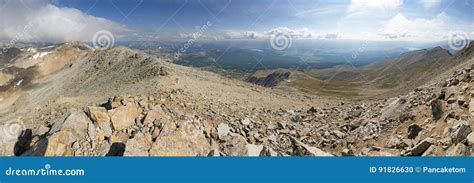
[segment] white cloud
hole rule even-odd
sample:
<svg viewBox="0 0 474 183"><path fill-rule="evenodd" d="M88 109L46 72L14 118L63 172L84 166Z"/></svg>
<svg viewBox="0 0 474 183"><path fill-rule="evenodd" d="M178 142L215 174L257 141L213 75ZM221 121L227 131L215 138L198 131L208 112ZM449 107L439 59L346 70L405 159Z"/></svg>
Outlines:
<svg viewBox="0 0 474 183"><path fill-rule="evenodd" d="M307 28L293 29L291 29L287 27L279 27L272 29L263 33L264 35L269 36L276 34L285 34L291 36L291 37L299 39L314 38L316 34L315 31L311 30Z"/></svg>
<svg viewBox="0 0 474 183"><path fill-rule="evenodd" d="M228 31L221 34L217 34L213 35L213 39L269 39L272 35L283 34L291 37L294 39L336 39L341 38L342 34L338 33L331 32L327 33L319 33L314 30L307 28L295 28L281 27L277 27L264 31Z"/></svg>
<svg viewBox="0 0 474 183"><path fill-rule="evenodd" d="M123 33L132 33L132 30L123 25L114 22L106 19L85 14L79 10L72 8L62 7L58 7L45 1L6 1L0 2L0 6L4 8L0 12L0 40L32 41L49 41L58 42L79 40L80 41L91 41L94 34L100 30L107 30L113 33L116 38L120 38Z"/></svg>
<svg viewBox="0 0 474 183"><path fill-rule="evenodd" d="M441 2L441 0L419 0L419 4L420 3L422 4L424 8L428 9L433 8L439 6L439 5Z"/></svg>
<svg viewBox="0 0 474 183"><path fill-rule="evenodd" d="M447 34L452 27L454 27L450 25L450 17L443 12L437 15L431 19L424 19L422 18L410 19L406 17L400 13L385 23L385 24L381 32L381 34L387 38L394 39L402 38L419 39L438 39L443 37L439 35Z"/></svg>
<svg viewBox="0 0 474 183"><path fill-rule="evenodd" d="M372 10L384 10L395 9L403 5L403 0L352 0L348 8L349 13L350 12L363 11Z"/></svg>

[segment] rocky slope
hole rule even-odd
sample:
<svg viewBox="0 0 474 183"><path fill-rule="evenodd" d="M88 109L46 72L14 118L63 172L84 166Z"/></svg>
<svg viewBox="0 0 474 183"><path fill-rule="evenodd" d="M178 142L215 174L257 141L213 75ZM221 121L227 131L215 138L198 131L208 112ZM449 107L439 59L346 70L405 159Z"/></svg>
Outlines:
<svg viewBox="0 0 474 183"><path fill-rule="evenodd" d="M3 130L9 130L12 125L19 122L24 126L22 131L12 131L9 136L2 135L0 154L4 155L43 156L83 155L98 156L288 156L387 156L472 155L474 144L473 126L474 122L474 59L468 54L463 64L449 69L431 84L418 87L409 93L385 100L366 100L356 101L306 95L298 93L288 93L256 86L199 70L166 63L157 58L121 47L111 49L89 51L77 59L73 64L50 76L39 79L30 86L23 86L0 104L1 120L10 122L3 125Z"/></svg>
<svg viewBox="0 0 474 183"><path fill-rule="evenodd" d="M251 76L244 80L244 81L258 85L266 87L274 87L278 85L281 82L288 79L290 77L291 73L292 72L277 73L279 72L274 72L264 77L261 77Z"/></svg>
<svg viewBox="0 0 474 183"><path fill-rule="evenodd" d="M395 57L390 58L362 67L356 68L349 66L338 66L333 68L313 71L308 72L308 74L323 81L336 82L349 86L351 85L355 88L360 90L358 93L363 96L373 97L382 95L383 96L389 95L394 96L409 92L417 87L426 83L437 77L438 74L445 72L447 68L451 68L465 61L464 59L457 59L461 53L466 53L465 50L460 52L455 55L451 55L448 50L438 47L434 47L436 48L411 51ZM470 48L474 47L471 44Z"/></svg>

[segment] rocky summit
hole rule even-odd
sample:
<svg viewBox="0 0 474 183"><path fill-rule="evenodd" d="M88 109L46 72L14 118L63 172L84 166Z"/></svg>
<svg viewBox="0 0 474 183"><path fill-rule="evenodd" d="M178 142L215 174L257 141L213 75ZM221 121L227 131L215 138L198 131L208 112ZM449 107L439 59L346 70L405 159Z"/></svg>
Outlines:
<svg viewBox="0 0 474 183"><path fill-rule="evenodd" d="M360 98L356 100L327 96L314 96L296 92L290 93L256 85L273 86L287 78L289 74L250 79L257 85L235 80L202 70L171 64L158 58L123 47L115 47L103 50L96 50L80 47L74 44L61 45L40 63L46 65L49 57L64 56L64 50L69 50L69 59L76 59L61 68L42 73L41 77L29 76L28 82L23 85L2 88L0 115L1 121L11 121L21 124L21 130L14 133L1 133L0 155L33 156L468 156L474 154L474 58L463 55L465 61L434 78L429 82L401 95L374 99ZM3 130L9 130L7 122ZM17 79L27 75L17 75Z"/></svg>

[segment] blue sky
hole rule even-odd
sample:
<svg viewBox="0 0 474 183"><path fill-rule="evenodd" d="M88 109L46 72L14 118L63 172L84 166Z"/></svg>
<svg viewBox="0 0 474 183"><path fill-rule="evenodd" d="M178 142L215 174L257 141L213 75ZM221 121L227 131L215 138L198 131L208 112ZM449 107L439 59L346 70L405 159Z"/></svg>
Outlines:
<svg viewBox="0 0 474 183"><path fill-rule="evenodd" d="M33 28L23 35L24 39L42 40L67 41L71 39L88 39L94 32L104 29L113 33L118 39L149 40L175 39L184 38L193 33L208 22L212 24L202 35L202 39L254 39L265 38L272 34L283 32L299 39L359 39L382 40L411 40L416 41L439 40L444 39L453 32L462 32L472 39L474 28L474 0L341 0L337 1L311 0L190 0L60 0L49 1L45 0L34 0L18 2L14 0L0 0L0 17L21 17L17 20L0 20L0 38L6 39L12 37L25 25L32 24ZM51 29L51 27L62 27L59 29Z"/></svg>

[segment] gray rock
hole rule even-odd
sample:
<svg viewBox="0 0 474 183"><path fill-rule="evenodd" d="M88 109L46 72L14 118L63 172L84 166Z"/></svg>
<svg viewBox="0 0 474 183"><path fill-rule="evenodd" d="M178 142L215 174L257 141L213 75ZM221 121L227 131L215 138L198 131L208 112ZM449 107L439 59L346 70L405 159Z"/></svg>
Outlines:
<svg viewBox="0 0 474 183"><path fill-rule="evenodd" d="M446 155L449 156L467 156L469 155L469 151L468 147L461 143L457 144L456 146L452 146L452 147L448 149Z"/></svg>
<svg viewBox="0 0 474 183"><path fill-rule="evenodd" d="M108 153L110 149L110 145L108 141L103 141L100 145L98 150L97 153L98 156L104 156Z"/></svg>
<svg viewBox="0 0 474 183"><path fill-rule="evenodd" d="M219 150L217 149L213 149L215 150L211 150L208 155L209 156L218 157L222 156Z"/></svg>
<svg viewBox="0 0 474 183"><path fill-rule="evenodd" d="M407 144L405 143L404 142L400 137L395 136L391 136L388 141L386 147L391 148L401 149L407 147Z"/></svg>
<svg viewBox="0 0 474 183"><path fill-rule="evenodd" d="M469 125L465 121L461 121L463 122L460 122L452 128L450 130L450 136L453 143L455 144L463 142L466 138L472 131Z"/></svg>
<svg viewBox="0 0 474 183"><path fill-rule="evenodd" d="M419 133L422 129L421 127L416 124L413 124L409 126L408 129L408 137L409 139L413 139L417 137Z"/></svg>
<svg viewBox="0 0 474 183"><path fill-rule="evenodd" d="M231 134L229 135L230 139L225 141L222 145L223 146L222 150L226 155L231 156L247 156L248 154L247 144L248 144L246 140L243 136L236 134Z"/></svg>
<svg viewBox="0 0 474 183"><path fill-rule="evenodd" d="M251 122L251 120L247 118L243 119L242 118L241 123L244 125L249 125Z"/></svg>
<svg viewBox="0 0 474 183"><path fill-rule="evenodd" d="M45 126L40 126L36 131L36 135L41 135L39 136L47 134L50 129L51 128L49 128Z"/></svg>
<svg viewBox="0 0 474 183"><path fill-rule="evenodd" d="M344 148L341 153L342 156L354 156L354 152L350 149L346 148Z"/></svg>
<svg viewBox="0 0 474 183"><path fill-rule="evenodd" d="M434 100L431 104L431 110L433 118L433 119L437 120L441 118L443 113L442 101L438 99Z"/></svg>
<svg viewBox="0 0 474 183"><path fill-rule="evenodd" d="M421 156L436 156L436 154L435 154L438 150L440 147L435 145L431 145Z"/></svg>
<svg viewBox="0 0 474 183"><path fill-rule="evenodd" d="M336 136L337 138L341 139L345 137L345 134L342 132L338 130L334 130L330 133Z"/></svg>
<svg viewBox="0 0 474 183"><path fill-rule="evenodd" d="M136 134L134 138L128 140L125 146L125 149L124 156L149 156L149 152L148 151L150 150L152 143L151 135L147 134L140 133Z"/></svg>
<svg viewBox="0 0 474 183"><path fill-rule="evenodd" d="M303 143L297 139L293 137L291 137L293 144L293 156L334 156L331 154L323 151L318 148L309 146Z"/></svg>
<svg viewBox="0 0 474 183"><path fill-rule="evenodd" d="M472 132L466 137L467 143L468 145L474 147L474 132Z"/></svg>
<svg viewBox="0 0 474 183"><path fill-rule="evenodd" d="M462 96L459 96L457 100L459 105L461 106L466 102L465 97L461 95Z"/></svg>
<svg viewBox="0 0 474 183"><path fill-rule="evenodd" d="M267 146L264 146L260 154L260 156L278 156L278 153L271 148Z"/></svg>
<svg viewBox="0 0 474 183"><path fill-rule="evenodd" d="M474 116L474 98L471 97L471 99L469 105L469 112L471 116Z"/></svg>
<svg viewBox="0 0 474 183"><path fill-rule="evenodd" d="M94 139L96 138L97 133L95 125L93 123L89 123L88 126L88 132L87 130L89 138Z"/></svg>
<svg viewBox="0 0 474 183"><path fill-rule="evenodd" d="M395 119L397 118L399 113L401 112L404 107L406 102L406 99L404 98L391 98L387 103L389 104L383 108L382 111L382 116L381 114L382 119Z"/></svg>
<svg viewBox="0 0 474 183"><path fill-rule="evenodd" d="M230 132L231 128L226 124L224 123L222 123L218 125L217 130L218 136L220 140L221 138L221 140L225 138Z"/></svg>
<svg viewBox="0 0 474 183"><path fill-rule="evenodd" d="M411 154L415 156L419 156L423 154L428 148L436 142L436 140L432 138L427 138L423 140L414 147L411 150Z"/></svg>
<svg viewBox="0 0 474 183"><path fill-rule="evenodd" d="M457 98L451 97L447 99L447 103L450 104L454 103L458 100L455 99Z"/></svg>
<svg viewBox="0 0 474 183"><path fill-rule="evenodd" d="M256 145L252 144L248 144L246 145L247 151L247 155L250 156L260 156L261 153L263 149L263 145Z"/></svg>

